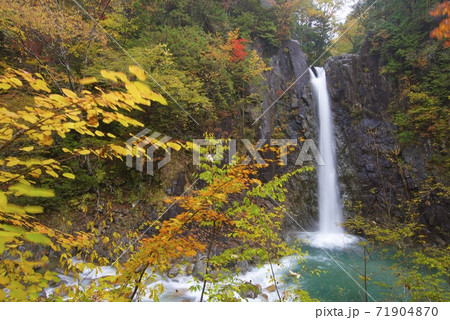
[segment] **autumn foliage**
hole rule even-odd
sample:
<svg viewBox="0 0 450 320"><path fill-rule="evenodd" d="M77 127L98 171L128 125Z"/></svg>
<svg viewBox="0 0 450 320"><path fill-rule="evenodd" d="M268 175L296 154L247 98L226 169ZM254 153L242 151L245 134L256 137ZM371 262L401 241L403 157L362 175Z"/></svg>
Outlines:
<svg viewBox="0 0 450 320"><path fill-rule="evenodd" d="M440 40L445 39L445 46L450 48L450 2L447 0L442 3L434 10L430 12L430 16L431 15L435 17L444 16L440 23L438 27L431 31L430 35L432 38L436 38Z"/></svg>
<svg viewBox="0 0 450 320"><path fill-rule="evenodd" d="M232 55L231 53L230 61L234 62L239 61L243 61L248 55L247 51L246 50L245 43L247 43L246 39L242 38L238 39L233 39L232 42Z"/></svg>
<svg viewBox="0 0 450 320"><path fill-rule="evenodd" d="M276 206L269 205L270 201L283 203L287 189L283 186L292 175L299 172L313 170L309 166L273 179L264 184L255 177L262 165L230 165L221 167L216 164L201 164L202 171L198 177L206 186L201 189L191 191L179 197L168 199L168 203L177 203L184 210L175 217L162 222L156 221L153 225L156 231L154 236L143 238L136 253L123 267L118 278L113 277L112 282L124 284L121 291L124 296L117 298L137 300L148 288L143 284L153 273L160 274L174 267L181 268L183 261L204 255L206 262L206 268L202 273L202 287L192 289L201 291L201 300L208 289L208 301L239 301L231 288L222 285L230 281L236 281L235 277L240 270L230 267L237 262L252 261L260 265L267 263L275 263L283 256L300 253L293 247L289 247L280 235L285 209L282 205ZM216 283L221 285L206 287L207 283ZM157 300L157 293L153 292L152 299ZM247 284L237 282L236 288ZM278 280L272 274L271 278L274 283ZM134 288L129 286L134 281Z"/></svg>
<svg viewBox="0 0 450 320"><path fill-rule="evenodd" d="M97 85L97 79L92 77L79 80L86 87L80 94L62 87L61 94L53 93L42 74L7 68L0 77L0 93L5 94L25 88L32 90L34 97L33 104L23 107L0 104L0 255L7 253L0 261L0 301L14 301L37 300L43 289L48 287L49 281L60 282L54 271L37 272L36 268L48 265L49 257L45 253L36 258L31 251L19 249L26 245L41 245L61 254L61 265L71 268L71 251L92 248L93 238L85 232L78 232L73 236L46 226L36 220L35 216L44 213L44 207L36 204L36 199L55 197L55 191L40 186L42 179L63 179L74 180L76 177L65 163L70 159L93 156L108 159L117 158L122 159L128 152L120 143L113 143L116 136L107 130L109 124L114 123L124 126L143 126L140 122L125 114L135 110L144 110L138 105L150 105L152 100L166 105L163 97L155 93L143 82L146 78L144 70L132 65L129 70L137 80L132 82L126 74L118 72L102 71L102 77L114 83L121 83L127 89L122 92L104 90ZM104 141L101 147L85 145L81 148L62 148L62 156L58 158L49 158L50 151L58 147L57 141L73 134L94 137ZM95 85L95 92L88 90ZM8 289L9 293L5 293L2 288ZM92 251L94 258L99 256Z"/></svg>

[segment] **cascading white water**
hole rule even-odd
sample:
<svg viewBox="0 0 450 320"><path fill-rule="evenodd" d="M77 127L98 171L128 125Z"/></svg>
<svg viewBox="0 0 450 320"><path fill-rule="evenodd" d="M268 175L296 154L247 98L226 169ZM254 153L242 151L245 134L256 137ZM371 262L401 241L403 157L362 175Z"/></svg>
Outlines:
<svg viewBox="0 0 450 320"><path fill-rule="evenodd" d="M330 104L326 80L326 73L324 69L315 67L316 75L310 68L311 81L313 89L314 98L318 107L319 125L319 150L325 163L323 166L318 166L318 182L319 190L318 194L319 202L319 235L326 243L327 238L331 243L337 235L343 236L344 231L340 224L343 222L342 209L338 184L336 165L336 160L334 136L334 129Z"/></svg>

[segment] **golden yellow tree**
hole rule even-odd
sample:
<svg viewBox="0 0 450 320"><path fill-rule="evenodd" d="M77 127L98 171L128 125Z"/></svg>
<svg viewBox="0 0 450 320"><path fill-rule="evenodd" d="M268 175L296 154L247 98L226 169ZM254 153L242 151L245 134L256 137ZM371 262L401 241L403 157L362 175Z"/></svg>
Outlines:
<svg viewBox="0 0 450 320"><path fill-rule="evenodd" d="M49 261L46 254L35 258L32 252L24 249L26 244L47 246L56 251L67 251L60 256L71 257L69 250L93 246L87 234L81 233L71 236L45 226L37 221L33 216L44 211L43 207L35 204L34 199L41 197L54 197L53 190L38 187L41 177L76 179L70 168L64 165L65 161L74 157L93 155L99 158L121 158L128 153L124 147L108 129L110 123L116 122L125 127L144 125L126 114L150 105L152 101L157 101L161 104L166 104L165 98L155 93L144 83L146 76L143 70L133 65L129 69L134 79L130 80L126 74L118 72L101 71L103 77L125 88L123 91L107 91L97 86L97 78L85 78L79 82L93 90L83 90L79 95L68 89L62 89L63 95L53 93L42 75L38 73L32 74L21 70L7 69L0 79L0 94L5 95L11 90L32 89L34 97L32 104L23 106L0 105L0 257L0 300L17 301L38 299L41 291L48 286L49 282L58 280L55 273L48 271L44 273L36 271L37 267L46 265ZM80 135L96 136L104 144L100 147L87 146L71 150L63 147L64 156L56 159L47 156L48 149L57 147L55 138L64 139L69 132L76 132Z"/></svg>

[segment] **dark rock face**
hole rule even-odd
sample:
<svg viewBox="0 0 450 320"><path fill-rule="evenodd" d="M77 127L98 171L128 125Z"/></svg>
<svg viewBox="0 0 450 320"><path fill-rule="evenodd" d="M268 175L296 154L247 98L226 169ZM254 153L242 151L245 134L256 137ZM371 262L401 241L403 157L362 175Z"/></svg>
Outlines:
<svg viewBox="0 0 450 320"><path fill-rule="evenodd" d="M266 74L267 88L262 105L262 111L253 114L255 119L264 113L260 125L260 138L270 139L283 131L282 138L291 138L296 139L298 136L296 129L301 128L307 107L309 104L305 88L309 82L309 73L305 55L302 51L298 42L293 41L284 41L282 47L277 55L271 58L271 64L272 70ZM286 94L282 94L287 90Z"/></svg>
<svg viewBox="0 0 450 320"><path fill-rule="evenodd" d="M166 189L166 194L170 196L180 196L183 194L187 181L186 182L185 172L178 172L177 177L173 182L171 188ZM173 218L182 213L182 209L177 202L168 208L166 213L162 221Z"/></svg>
<svg viewBox="0 0 450 320"><path fill-rule="evenodd" d="M330 96L335 117L335 129L338 160L338 167L341 191L348 207L356 206L360 202L363 206L364 214L389 215L401 214L394 209L398 201L398 197L402 198L404 188L400 174L394 164L389 158L394 156L397 144L395 134L396 127L389 121L388 109L390 89L387 80L378 73L378 63L373 57L361 55L351 55L347 54L334 58L330 58L326 64L327 77Z"/></svg>
<svg viewBox="0 0 450 320"><path fill-rule="evenodd" d="M262 109L252 111L254 121L264 113L258 123L259 129L259 138L266 139L295 139L298 143L297 150L288 156L288 165L284 167L270 166L262 173L261 180L265 181L269 180L276 174L280 174L293 170L295 161L301 147L300 137L307 139L315 139L316 123L314 112L311 91L309 85L310 77L305 55L302 51L298 41L283 41L282 47L276 56L272 56L270 65L273 69L266 74L266 89L263 95ZM316 176L314 172L310 172L293 177L288 184L287 205L289 209L289 213L296 221L287 216L285 221L288 228L300 229L297 223L305 229L311 226L317 219L317 187ZM313 165L313 163L305 163L305 165Z"/></svg>
<svg viewBox="0 0 450 320"><path fill-rule="evenodd" d="M341 192L348 209L362 203L362 213L380 219L387 216L402 217L407 202L422 183L433 174L427 167L427 163L433 155L433 150L426 141L417 141L413 144L400 147L396 137L396 129L388 112L388 106L397 89L383 75L379 74L380 64L378 57L368 54L368 48L364 48L359 55L344 55L329 59L326 64L328 85L335 118L335 128ZM441 202L431 203L425 207L419 207L420 222L425 224L435 237L444 237L450 230L450 217L444 207L450 205L446 199ZM404 161L407 169L398 165L398 161ZM443 232L437 231L441 227Z"/></svg>
<svg viewBox="0 0 450 320"><path fill-rule="evenodd" d="M428 176L426 164L432 155L432 149L425 143L400 148L396 136L396 128L387 109L395 89L385 77L379 73L381 62L378 57L370 55L368 48L363 48L359 55L347 54L329 59L325 66L334 117L340 187L346 216L356 211L357 206L365 214L381 220L389 216L402 216L403 209L399 208ZM296 41L285 41L281 49L271 60L272 71L266 74L266 89L261 110L252 112L254 120L265 112L259 123L260 138L268 139L297 139L301 137L314 140L318 144L317 133L318 121L309 83L309 74L305 56ZM286 203L295 222L289 217L285 220L288 227L311 229L317 219L317 183L316 172L298 175L292 178L287 187L289 191ZM447 212L449 204L442 201L420 209L422 222L429 226L432 232L438 226L448 233L450 229L450 219ZM269 167L263 174L262 180L268 180L275 175L294 169L293 165L298 154L299 146L297 151L290 155L288 166L281 168ZM405 161L409 170L401 169L397 164L398 159Z"/></svg>

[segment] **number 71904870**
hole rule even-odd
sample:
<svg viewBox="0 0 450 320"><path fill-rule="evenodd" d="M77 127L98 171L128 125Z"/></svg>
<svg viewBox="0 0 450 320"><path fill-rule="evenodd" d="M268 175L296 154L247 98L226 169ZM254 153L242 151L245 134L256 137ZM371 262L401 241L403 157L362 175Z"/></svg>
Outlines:
<svg viewBox="0 0 450 320"><path fill-rule="evenodd" d="M425 317L429 315L432 316L437 316L438 314L438 308L436 307L408 307L410 308L404 307L377 307L378 311L376 316L415 316L419 317L423 316Z"/></svg>

